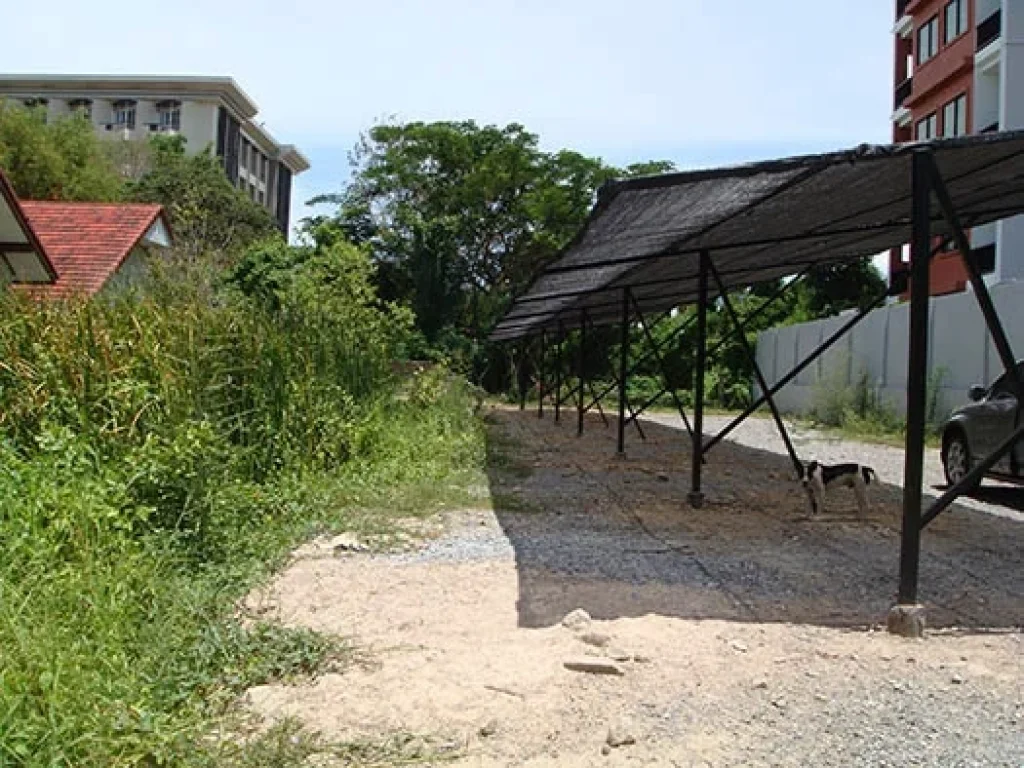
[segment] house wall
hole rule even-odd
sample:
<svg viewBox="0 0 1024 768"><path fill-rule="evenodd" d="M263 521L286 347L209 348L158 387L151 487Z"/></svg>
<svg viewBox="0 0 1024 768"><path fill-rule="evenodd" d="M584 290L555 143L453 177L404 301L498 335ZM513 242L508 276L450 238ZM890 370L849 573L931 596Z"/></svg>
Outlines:
<svg viewBox="0 0 1024 768"><path fill-rule="evenodd" d="M886 306L874 311L816 362L778 393L775 399L782 411L807 414L812 409L824 390L851 387L866 373L870 388L900 413L905 413L908 352L909 306L906 302ZM928 370L930 378L940 375L940 409L948 410L966 401L967 390L973 385L990 383L1003 369L972 291L933 298L930 305ZM757 359L771 387L850 317L843 316L769 330L760 334L757 341ZM1002 283L989 289L1016 356L1024 358L1024 282Z"/></svg>
<svg viewBox="0 0 1024 768"><path fill-rule="evenodd" d="M101 293L107 295L138 286L149 275L148 259L149 255L143 247L136 247L125 260L120 267L104 286Z"/></svg>

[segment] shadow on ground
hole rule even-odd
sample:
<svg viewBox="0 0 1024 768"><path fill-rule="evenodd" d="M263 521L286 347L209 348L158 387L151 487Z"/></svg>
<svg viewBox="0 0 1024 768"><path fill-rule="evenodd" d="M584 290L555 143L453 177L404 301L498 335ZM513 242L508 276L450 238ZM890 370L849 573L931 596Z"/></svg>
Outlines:
<svg viewBox="0 0 1024 768"><path fill-rule="evenodd" d="M793 623L856 628L881 624L894 600L898 572L900 489L884 485L873 493L871 513L860 520L852 493L833 495L828 514L811 519L786 457L725 442L712 451L705 469L706 504L699 510L688 506L689 454L684 432L646 422L646 442L631 434L626 458L615 457L615 428L606 428L597 416L588 419L584 437L576 438L575 416L556 425L549 414L539 420L535 413L496 408L488 415L489 480L499 522L514 548L519 581L518 616L521 627L553 626L572 610L581 607L599 620L655 614L684 618ZM922 540L920 591L931 627L982 631L1020 628L1024 615L1024 524L957 507L927 528ZM1009 496L1012 489L990 489Z"/></svg>

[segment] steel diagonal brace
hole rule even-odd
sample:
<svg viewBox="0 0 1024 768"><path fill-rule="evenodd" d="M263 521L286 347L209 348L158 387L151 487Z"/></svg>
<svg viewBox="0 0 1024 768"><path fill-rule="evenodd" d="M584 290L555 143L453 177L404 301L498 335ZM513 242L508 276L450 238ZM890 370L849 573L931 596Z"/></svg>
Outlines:
<svg viewBox="0 0 1024 768"><path fill-rule="evenodd" d="M796 475L800 477L803 472L803 465L796 452L763 374L747 339L745 333L726 290L724 283L714 265L713 261L709 260L709 270L719 288L724 305L739 340L753 369L762 392L767 393L767 400L777 427L793 464Z"/></svg>

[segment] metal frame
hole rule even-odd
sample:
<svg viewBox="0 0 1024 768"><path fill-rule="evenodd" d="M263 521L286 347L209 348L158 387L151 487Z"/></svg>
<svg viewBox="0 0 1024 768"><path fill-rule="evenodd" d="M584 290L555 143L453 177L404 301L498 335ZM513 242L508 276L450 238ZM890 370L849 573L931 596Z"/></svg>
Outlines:
<svg viewBox="0 0 1024 768"><path fill-rule="evenodd" d="M1009 452L1013 462L1019 461L1013 449L1024 437L1021 415L1024 408L1024 382L1017 368L1017 361L972 251L970 243L930 146L924 145L911 150L911 241L908 376L907 381L907 418L897 603L903 606L917 604L922 531L955 500L974 486L991 467ZM628 376L653 356L665 380L666 390L670 392L687 428L692 445L690 504L695 507L703 505L702 468L707 453L764 403L768 405L796 472L801 475L803 467L773 397L818 359L890 296L903 291L895 274L888 289L848 320L770 387L744 334L751 319L763 312L811 269L809 265L745 318L740 318L727 290L726 280L713 262L711 251L700 250L695 316L658 345L632 286L618 287L621 331L617 381L598 395L587 378L585 358L589 320L586 309L580 309L578 383L574 389L578 412L577 435L583 435L584 414L595 406L601 411L601 399L618 387L618 454L625 453L625 429L631 421L640 429L639 417L651 402L634 409L627 397ZM994 451L923 511L923 475L928 347L928 316L930 297L930 261L951 239L958 247L974 293L1006 373L1017 396L1014 430ZM707 442L703 435L705 396L704 381L708 358L728 341L724 337L709 351L707 341L708 281L713 280L731 325L750 363L762 394L747 408ZM692 426L667 376L662 351L671 340L693 323L697 322L693 391L694 398ZM939 246L932 247L933 197L951 233ZM631 363L631 326L637 321L649 350ZM561 346L556 353L555 413L557 422L562 403ZM541 330L541 390L543 398L543 357L546 340ZM559 337L564 340L562 321L558 320ZM595 399L586 404L587 387ZM526 361L526 344L521 346Z"/></svg>

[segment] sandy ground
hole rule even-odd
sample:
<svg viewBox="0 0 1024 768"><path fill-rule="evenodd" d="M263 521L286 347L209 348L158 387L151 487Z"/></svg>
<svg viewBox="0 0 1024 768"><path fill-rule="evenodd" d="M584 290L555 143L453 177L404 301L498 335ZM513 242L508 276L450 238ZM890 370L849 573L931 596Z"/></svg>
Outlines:
<svg viewBox="0 0 1024 768"><path fill-rule="evenodd" d="M498 461L488 479L498 508L450 515L423 546L408 552L336 555L329 549L306 547L276 580L248 600L250 610L350 638L362 651L360 664L307 685L258 687L247 693L250 707L270 720L291 715L331 738L348 739L411 731L458 744L457 766L712 765L1024 765L1024 698L1021 623L1024 616L1023 525L965 508L938 520L923 538L922 593L933 628L924 641L902 640L880 630L896 584L899 494L893 486L876 491L868 520L858 519L852 499L838 498L827 516L811 520L778 454L726 441L707 466L708 503L699 511L687 507L687 446L677 430L648 423L648 441L632 439L626 459L614 458L614 434L592 419L582 440L570 426L502 409L491 414L493 434L519 443L518 460L533 470L527 477ZM597 663L614 675L572 671L576 662ZM593 618L565 627L563 618L580 608Z"/></svg>

